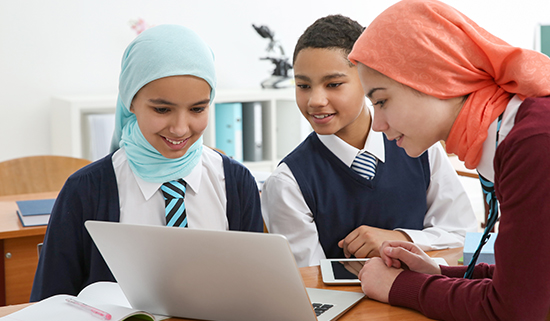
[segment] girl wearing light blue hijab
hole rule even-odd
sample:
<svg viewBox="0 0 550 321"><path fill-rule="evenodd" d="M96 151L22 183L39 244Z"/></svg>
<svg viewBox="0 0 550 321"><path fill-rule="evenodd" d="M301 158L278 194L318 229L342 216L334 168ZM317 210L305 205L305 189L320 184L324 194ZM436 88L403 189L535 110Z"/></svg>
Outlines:
<svg viewBox="0 0 550 321"><path fill-rule="evenodd" d="M202 134L207 126L209 106L215 95L215 71L212 51L194 32L182 26L162 25L143 31L128 47L123 55L115 116L116 120L110 155L78 171L67 180L55 203L41 253L30 301L38 301L53 295L63 293L76 295L89 283L115 280L84 227L85 220L97 220L150 225L169 225L165 216L165 201L161 189L163 183L182 179L186 187L185 195L186 223L189 228L250 231L263 232L258 189L254 179L244 166L202 145Z"/></svg>
<svg viewBox="0 0 550 321"><path fill-rule="evenodd" d="M177 159L168 159L159 153L144 137L137 125L136 116L129 110L135 96L142 87L151 82L162 78L178 75L191 75L205 80L211 88L210 99L214 98L216 81L213 55L210 49L195 33L181 26L169 25L162 25L142 32L129 46L124 53L119 83L119 93L116 110L115 129L110 150L114 151L120 147L125 147L130 166L136 175L147 181L164 182L186 176L199 161L202 151L202 137L191 146L185 156ZM173 37L177 32L181 37Z"/></svg>

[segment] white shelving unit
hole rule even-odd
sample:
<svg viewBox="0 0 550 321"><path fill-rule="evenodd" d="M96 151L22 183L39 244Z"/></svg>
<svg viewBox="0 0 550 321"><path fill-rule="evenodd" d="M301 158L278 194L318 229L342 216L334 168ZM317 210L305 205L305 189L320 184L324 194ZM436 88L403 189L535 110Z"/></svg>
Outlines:
<svg viewBox="0 0 550 321"><path fill-rule="evenodd" d="M204 145L215 147L215 113L216 103L241 102L260 102L262 106L262 120L263 160L258 162L243 162L252 171L262 171L271 172L277 165L280 160L302 141L312 129L300 113L295 102L294 89L278 90L253 89L249 90L217 90L214 103L211 105L209 123L204 134ZM114 114L116 103L116 96L67 96L65 97L54 97L52 101L51 124L51 138L52 154L90 159L90 153L89 148L91 139L87 116L95 114Z"/></svg>

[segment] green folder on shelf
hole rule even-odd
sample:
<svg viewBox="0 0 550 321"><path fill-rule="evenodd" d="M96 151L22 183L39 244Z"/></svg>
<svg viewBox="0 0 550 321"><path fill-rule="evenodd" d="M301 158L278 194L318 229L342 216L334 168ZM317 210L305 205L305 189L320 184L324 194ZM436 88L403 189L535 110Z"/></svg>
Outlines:
<svg viewBox="0 0 550 321"><path fill-rule="evenodd" d="M541 52L547 55L548 56L550 56L550 25L541 25L540 28L540 46Z"/></svg>
<svg viewBox="0 0 550 321"><path fill-rule="evenodd" d="M228 156L240 162L243 162L243 136L242 113L242 103L216 103L215 107L216 147L224 152Z"/></svg>

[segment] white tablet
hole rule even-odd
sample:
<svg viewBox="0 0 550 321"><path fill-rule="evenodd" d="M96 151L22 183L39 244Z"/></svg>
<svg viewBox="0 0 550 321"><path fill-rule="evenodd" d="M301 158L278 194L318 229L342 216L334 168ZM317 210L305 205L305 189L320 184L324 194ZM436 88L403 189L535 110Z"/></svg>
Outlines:
<svg viewBox="0 0 550 321"><path fill-rule="evenodd" d="M358 259L357 258L349 259L342 259L320 259L320 265L323 282L327 284L338 284L342 285L349 284L360 284L360 280L358 278L358 274L366 261L370 259L366 258ZM448 266L448 265L445 259L440 257L432 258L437 264Z"/></svg>
<svg viewBox="0 0 550 321"><path fill-rule="evenodd" d="M327 284L361 284L358 278L358 274L365 262L369 258L356 259L358 258L350 259L345 259L324 259L320 260L320 265L322 276L323 282Z"/></svg>

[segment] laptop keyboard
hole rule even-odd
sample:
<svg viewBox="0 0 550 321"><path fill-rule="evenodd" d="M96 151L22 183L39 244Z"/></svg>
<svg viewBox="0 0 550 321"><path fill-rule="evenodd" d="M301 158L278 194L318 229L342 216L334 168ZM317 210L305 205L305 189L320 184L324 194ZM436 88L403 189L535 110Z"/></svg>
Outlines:
<svg viewBox="0 0 550 321"><path fill-rule="evenodd" d="M330 304L316 303L312 303L313 308L315 312L316 316L318 316L325 312L334 306Z"/></svg>

